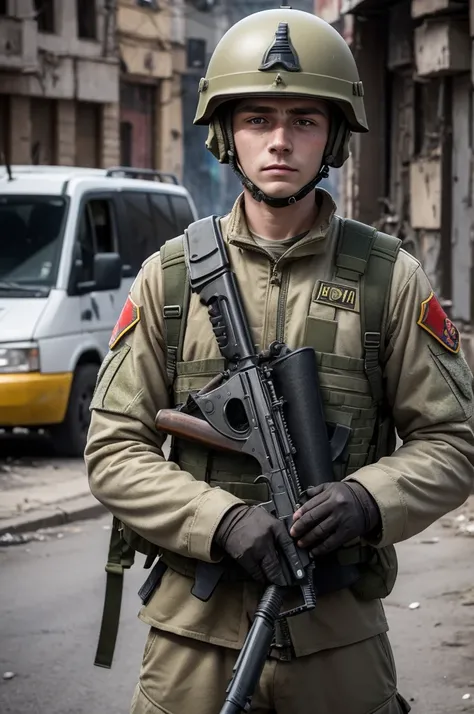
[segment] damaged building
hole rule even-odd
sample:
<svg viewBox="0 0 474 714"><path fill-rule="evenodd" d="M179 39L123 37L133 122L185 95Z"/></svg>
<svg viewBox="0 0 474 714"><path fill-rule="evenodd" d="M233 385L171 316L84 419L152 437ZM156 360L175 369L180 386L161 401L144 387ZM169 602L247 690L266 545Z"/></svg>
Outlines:
<svg viewBox="0 0 474 714"><path fill-rule="evenodd" d="M146 2L142 0L0 0L0 152L13 164L49 164L109 167L118 163L173 172L181 178L183 158L181 103L181 76L184 70L184 0L165 0Z"/></svg>
<svg viewBox="0 0 474 714"><path fill-rule="evenodd" d="M447 311L463 333L463 345L472 366L474 362L474 346L471 342L471 326L474 315L472 228L473 224L473 178L472 93L474 14L474 0L315 0L315 12L336 27L351 47L359 67L365 90L365 97L370 133L352 138L350 159L340 174L345 214L402 237L405 248L420 260Z"/></svg>

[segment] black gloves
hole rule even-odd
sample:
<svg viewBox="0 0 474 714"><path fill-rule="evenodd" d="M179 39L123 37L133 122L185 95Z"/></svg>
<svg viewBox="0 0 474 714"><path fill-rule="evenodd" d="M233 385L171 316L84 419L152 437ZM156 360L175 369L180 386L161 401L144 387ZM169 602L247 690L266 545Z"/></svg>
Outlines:
<svg viewBox="0 0 474 714"><path fill-rule="evenodd" d="M309 549L314 556L324 555L335 550L355 538L369 534L381 525L381 517L377 504L367 490L357 482L330 482L313 488L309 488L307 492L309 499L294 515L294 521L290 534L297 539L297 545Z"/></svg>
<svg viewBox="0 0 474 714"><path fill-rule="evenodd" d="M289 569L282 566L280 558L291 554L295 545L309 549L314 556L326 555L354 539L371 533L381 526L381 518L377 504L367 490L357 482L331 482L307 489L309 499L295 514L290 536L284 524L261 507L255 506L237 505L225 514L214 535L214 542L223 549L247 571L256 581L273 583L282 586L290 585Z"/></svg>
<svg viewBox="0 0 474 714"><path fill-rule="evenodd" d="M234 559L256 580L262 582L268 582L283 586L290 584L281 565L277 551L283 554L293 552L295 545L284 524L270 514L262 507L255 506L237 505L227 512L220 523L214 536L214 542L221 547Z"/></svg>

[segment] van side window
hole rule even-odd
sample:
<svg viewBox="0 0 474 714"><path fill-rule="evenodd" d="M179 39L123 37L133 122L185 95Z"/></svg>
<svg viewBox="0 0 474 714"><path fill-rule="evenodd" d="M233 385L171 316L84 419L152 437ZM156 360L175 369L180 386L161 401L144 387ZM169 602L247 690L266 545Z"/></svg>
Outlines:
<svg viewBox="0 0 474 714"><path fill-rule="evenodd" d="M125 226L121 226L121 251L124 262L132 267L134 274L138 273L144 260L158 249L150 207L147 194L131 191L123 191L121 194L122 208Z"/></svg>
<svg viewBox="0 0 474 714"><path fill-rule="evenodd" d="M82 280L93 280L93 261L95 253L110 252L114 252L115 246L113 223L110 201L106 199L92 199L85 203L79 225L78 240L82 263Z"/></svg>
<svg viewBox="0 0 474 714"><path fill-rule="evenodd" d="M178 233L181 234L194 220L188 200L185 196L175 195L171 195L171 200L174 212Z"/></svg>
<svg viewBox="0 0 474 714"><path fill-rule="evenodd" d="M80 258L82 262L82 271L81 279L85 281L93 280L93 267L94 243L92 225L90 213L87 207L86 207L82 214L79 225L78 237L78 241L80 253Z"/></svg>
<svg viewBox="0 0 474 714"><path fill-rule="evenodd" d="M163 193L154 192L150 194L150 199L155 226L156 239L157 245L156 251L168 240L181 234L183 232L177 227L169 197Z"/></svg>
<svg viewBox="0 0 474 714"><path fill-rule="evenodd" d="M106 200L91 200L88 205L90 209L91 219L96 240L95 249L97 253L111 252L115 252L113 226L110 201Z"/></svg>

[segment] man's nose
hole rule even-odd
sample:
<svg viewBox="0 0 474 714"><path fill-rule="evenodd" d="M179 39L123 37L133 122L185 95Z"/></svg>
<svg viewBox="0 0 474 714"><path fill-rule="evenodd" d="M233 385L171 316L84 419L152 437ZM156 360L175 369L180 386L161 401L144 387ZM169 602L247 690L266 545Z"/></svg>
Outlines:
<svg viewBox="0 0 474 714"><path fill-rule="evenodd" d="M291 139L290 132L285 125L280 125L276 127L272 133L269 149L272 153L289 153L292 149L292 144Z"/></svg>

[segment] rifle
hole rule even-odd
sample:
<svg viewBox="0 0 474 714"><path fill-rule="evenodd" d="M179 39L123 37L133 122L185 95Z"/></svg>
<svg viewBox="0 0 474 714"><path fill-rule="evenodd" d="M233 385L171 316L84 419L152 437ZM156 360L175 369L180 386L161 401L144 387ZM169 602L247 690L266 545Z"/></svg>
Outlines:
<svg viewBox="0 0 474 714"><path fill-rule="evenodd" d="M231 270L216 216L193 223L185 233L185 249L191 289L199 294L201 302L207 306L213 331L226 364L226 370L198 392L190 395L186 404L177 409L163 409L158 412L155 422L157 428L175 437L193 440L215 449L248 454L259 461L261 474L256 481L266 481L271 499L261 505L284 523L289 531L292 525L294 512L307 500L306 491L308 487L332 480L332 463L344 450L351 429L336 424L330 440L323 410L315 351L306 346L293 351L282 342L273 342L266 351L256 355L235 277ZM316 595L313 583L314 564L308 552L295 544L293 552L283 564L289 581L300 587L303 603L281 614L285 588L273 584L267 587L260 601L251 627L235 665L220 714L237 714L248 710L272 642L276 621L312 609L316 606ZM209 598L223 570L222 564L197 563L207 581L207 587L198 587L194 594L202 599Z"/></svg>

